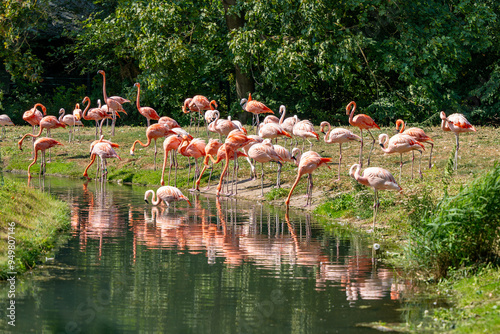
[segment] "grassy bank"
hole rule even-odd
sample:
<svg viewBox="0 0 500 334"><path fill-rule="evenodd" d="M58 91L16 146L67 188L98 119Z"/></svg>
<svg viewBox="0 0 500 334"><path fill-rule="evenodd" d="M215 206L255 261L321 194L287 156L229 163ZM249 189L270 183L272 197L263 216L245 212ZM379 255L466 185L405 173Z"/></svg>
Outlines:
<svg viewBox="0 0 500 334"><path fill-rule="evenodd" d="M60 236L60 232L69 229L69 213L67 204L46 194L30 188L24 184L2 179L0 185L0 201L2 205L0 209L0 240L0 278L5 279L8 272L22 273L34 267L40 260L46 256L50 257L50 252L56 245ZM15 254L9 254L9 240L15 240ZM10 268L9 260L14 260L14 268Z"/></svg>

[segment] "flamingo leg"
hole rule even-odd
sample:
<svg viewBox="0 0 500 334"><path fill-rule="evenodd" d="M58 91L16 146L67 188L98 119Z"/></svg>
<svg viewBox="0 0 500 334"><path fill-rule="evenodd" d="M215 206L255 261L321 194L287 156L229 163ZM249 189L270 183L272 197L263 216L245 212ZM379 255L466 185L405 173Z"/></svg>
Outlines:
<svg viewBox="0 0 500 334"><path fill-rule="evenodd" d="M368 132L372 138L372 143L369 153L367 162L367 166L371 165L370 164L370 159L371 153L373 149L375 141L375 139L373 135L371 133L369 129L367 129Z"/></svg>
<svg viewBox="0 0 500 334"><path fill-rule="evenodd" d="M277 179L276 188L280 188L280 180L282 165L281 163L277 163L279 164L277 175Z"/></svg>
<svg viewBox="0 0 500 334"><path fill-rule="evenodd" d="M230 149L226 148L226 160L224 168L221 174L220 181L219 179L219 184L217 188L216 195L219 196L221 188L222 188L222 184L224 176L227 170L229 162L229 150Z"/></svg>
<svg viewBox="0 0 500 334"><path fill-rule="evenodd" d="M210 185L211 177L214 167L213 162L211 162L211 166L208 180L207 187L205 188L206 190L210 189Z"/></svg>
<svg viewBox="0 0 500 334"><path fill-rule="evenodd" d="M338 177L336 181L340 181L341 162L342 160L342 143L340 143L339 146L339 160L338 173Z"/></svg>
<svg viewBox="0 0 500 334"><path fill-rule="evenodd" d="M156 171L156 161L157 151L157 147L156 143L157 141L155 138L154 151L154 171Z"/></svg>
<svg viewBox="0 0 500 334"><path fill-rule="evenodd" d="M237 155L235 158L235 195L237 195L238 185L238 176L239 164L237 160Z"/></svg>
<svg viewBox="0 0 500 334"><path fill-rule="evenodd" d="M458 133L455 133L456 137L456 143L455 160L455 164L454 169L457 170L458 166L458 159L459 143L459 137Z"/></svg>
<svg viewBox="0 0 500 334"><path fill-rule="evenodd" d="M310 206L312 203L312 199L313 181L312 174L308 174L308 188L307 195L306 206Z"/></svg>
<svg viewBox="0 0 500 334"><path fill-rule="evenodd" d="M363 138L363 133L361 128L360 130L361 143L360 145L359 162L361 168L363 167L363 163L362 165L363 159L362 157L363 153L363 147L364 143Z"/></svg>
<svg viewBox="0 0 500 334"><path fill-rule="evenodd" d="M40 163L40 175L43 175L44 174L45 162L45 151L46 150L42 151L42 155Z"/></svg>
<svg viewBox="0 0 500 334"><path fill-rule="evenodd" d="M403 162L402 157L402 153L400 153L400 169L399 180L399 184L401 181L402 170Z"/></svg>
<svg viewBox="0 0 500 334"><path fill-rule="evenodd" d="M411 177L413 181L414 175L414 159L415 159L414 155L414 151L412 151L412 166L411 170L412 174L412 177Z"/></svg>
<svg viewBox="0 0 500 334"><path fill-rule="evenodd" d="M429 169L433 168L432 167L432 161L431 163L432 159L432 153L434 144L433 143L428 143L432 146L431 147L429 162Z"/></svg>
<svg viewBox="0 0 500 334"><path fill-rule="evenodd" d="M376 189L374 189L374 205L373 207L374 211L373 220L373 224L372 228L374 232L375 230L375 225L377 213L379 205L378 198L378 193Z"/></svg>
<svg viewBox="0 0 500 334"><path fill-rule="evenodd" d="M48 161L50 164L51 160L51 148L49 148L49 159ZM51 130L47 128L48 137L51 138L50 131Z"/></svg>
<svg viewBox="0 0 500 334"><path fill-rule="evenodd" d="M420 152L420 156L419 167L419 171L420 177L422 180L423 176L421 170L421 166L422 156L423 154L421 150Z"/></svg>
<svg viewBox="0 0 500 334"><path fill-rule="evenodd" d="M262 167L261 178L261 195L258 197L263 197L263 187L264 171L264 167L263 163L261 163Z"/></svg>
<svg viewBox="0 0 500 334"><path fill-rule="evenodd" d="M164 159L162 169L161 181L160 182L163 187L165 185L164 178L164 174L167 162L168 157L170 152L166 151L164 153ZM169 178L168 182L170 185L170 172L169 174ZM171 168L171 163L170 166Z"/></svg>

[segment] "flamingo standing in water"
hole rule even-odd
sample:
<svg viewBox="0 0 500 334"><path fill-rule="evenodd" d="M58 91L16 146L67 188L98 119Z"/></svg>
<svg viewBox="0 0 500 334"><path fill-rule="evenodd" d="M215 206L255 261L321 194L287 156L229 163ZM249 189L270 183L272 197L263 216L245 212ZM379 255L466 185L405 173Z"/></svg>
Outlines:
<svg viewBox="0 0 500 334"><path fill-rule="evenodd" d="M401 177L403 162L402 158L402 154L407 152L416 150L420 152L422 157L422 151L419 149L425 150L425 147L419 142L414 139L410 136L405 134L399 134L399 133L389 138L387 134L379 134L379 143L383 152L387 154L398 153L400 154L400 173L399 180L401 183ZM412 180L413 178L413 173L414 157L413 155L412 164ZM419 172L420 176L422 178L421 167L419 164ZM387 147L384 146L388 141Z"/></svg>
<svg viewBox="0 0 500 334"><path fill-rule="evenodd" d="M254 141L254 139L247 137L244 131L237 129L239 130L234 130L230 132L225 141L226 147L226 162L220 178L219 183L217 187L216 195L219 196L222 186L223 179L228 167L231 152L233 153L240 148ZM237 159L235 159L235 164L237 163Z"/></svg>
<svg viewBox="0 0 500 334"><path fill-rule="evenodd" d="M269 113L274 114L274 112L264 104L261 102L254 100L252 100L251 93L249 93L249 95L248 99L245 98L241 99L240 104L244 110L253 114L254 121L253 124L256 128L256 135L259 127L259 114L264 113Z"/></svg>
<svg viewBox="0 0 500 334"><path fill-rule="evenodd" d="M9 125L10 126L14 126L14 124L11 120L9 116L5 114L1 114L3 115L0 115L0 126L2 126L2 131L4 138L6 134L5 126Z"/></svg>
<svg viewBox="0 0 500 334"><path fill-rule="evenodd" d="M270 139L265 139L262 143L258 143L254 145L252 145L248 151L248 157L255 160L256 162L260 162L262 167L261 180L261 193L260 197L263 197L263 189L264 167L264 163L270 162L274 162L278 163L281 168L281 163L282 159L281 158L274 149ZM271 122L267 124L272 124Z"/></svg>
<svg viewBox="0 0 500 334"><path fill-rule="evenodd" d="M100 168L99 165L97 171L101 170L101 178L104 179L108 173L107 170L107 160L105 159L112 158L116 158L121 159L113 148L115 147L119 147L119 145L103 139L104 136L101 135L100 139L95 141L91 143L90 148L91 161L90 162L85 169L83 176L89 179L87 171L94 162L97 156L99 156L101 163Z"/></svg>
<svg viewBox="0 0 500 334"><path fill-rule="evenodd" d="M444 131L451 131L455 134L456 138L456 147L455 154L454 169L457 170L458 164L459 139L459 134L463 132L476 132L475 127L466 119L464 115L457 113L452 114L447 117L445 113L442 110L440 113L440 118L442 119L441 128Z"/></svg>
<svg viewBox="0 0 500 334"><path fill-rule="evenodd" d="M126 113L122 106L123 103L127 103L130 102L129 100L118 96L114 96L108 97L106 91L106 76L104 71L100 69L97 73L101 74L103 77L103 93L104 101L107 106L108 109L113 113L112 130L111 136L114 136L114 131L116 120L116 116L119 111Z"/></svg>
<svg viewBox="0 0 500 334"><path fill-rule="evenodd" d="M156 192L156 200L155 198L155 194L154 190L146 190L144 198L145 202L149 204L148 199L151 194L152 196L152 204L156 206L160 204L161 202L165 203L170 208L170 203L179 201L184 200L192 207L191 203L187 197L183 195L181 191L178 188L170 186L163 186L158 188Z"/></svg>
<svg viewBox="0 0 500 334"><path fill-rule="evenodd" d="M374 203L373 207L374 211L373 218L373 231L375 228L375 224L377 212L380 205L378 198L378 190L393 190L402 191L402 189L395 180L395 179L391 173L383 168L375 167L366 168L361 175L360 173L361 165L359 164L355 164L351 166L349 174L359 183L366 186L372 187L374 190Z"/></svg>
<svg viewBox="0 0 500 334"><path fill-rule="evenodd" d="M340 181L340 175L342 156L342 144L347 142L354 141L361 141L361 138L357 135L353 133L349 130L342 128L335 128L332 130L329 122L323 121L320 125L321 132L325 134L324 138L325 143L331 144L334 143L339 143L339 156L338 177L336 181ZM328 131L325 133L323 128L328 127Z"/></svg>
<svg viewBox="0 0 500 334"><path fill-rule="evenodd" d="M45 137L40 137L35 141L34 148L34 158L33 162L29 165L28 170L28 178L31 178L30 169L35 163L36 163L38 155L38 151L42 152L41 162L40 173L42 176L45 172L45 151L48 149L57 145L59 145L63 146L63 144L51 138Z"/></svg>
<svg viewBox="0 0 500 334"><path fill-rule="evenodd" d="M370 159L371 153L374 147L375 139L370 131L370 130L375 128L380 129L380 128L374 121L370 116L364 114L360 114L353 116L356 109L356 103L352 100L346 107L346 115L349 115L349 122L351 126L359 127L360 131L361 144L360 148L359 163L362 167L363 139L363 130L366 129L372 138L372 146L371 146L367 161L367 166L371 165L370 164Z"/></svg>
<svg viewBox="0 0 500 334"><path fill-rule="evenodd" d="M171 135L164 139L163 143L164 155L164 163L163 163L161 180L160 182L162 186L165 185L164 178L164 174L167 162L168 155L170 154L170 159L168 179L168 185L170 185L170 179L172 164L175 168L175 177L174 186L176 186L177 172L177 165L176 156L177 150L181 144L183 140L180 135Z"/></svg>
<svg viewBox="0 0 500 334"><path fill-rule="evenodd" d="M156 165L157 147L156 142L158 138L166 137L171 134L176 134L166 126L159 123L149 126L146 131L147 141L146 145L139 140L135 140L130 150L130 155L134 155L135 147L137 143L144 147L148 147L151 143L152 140L154 140L154 170L156 170Z"/></svg>
<svg viewBox="0 0 500 334"><path fill-rule="evenodd" d="M313 151L308 151L302 154L298 148L294 148L292 151L292 156L298 163L298 172L297 177L294 183L291 188L288 196L285 202L286 206L289 206L291 196L300 179L304 174L308 174L308 181L306 206L311 205L312 199L312 191L313 187L312 174L319 166L326 165L330 170L331 168L326 163L331 162L332 158L324 158L320 156L317 152Z"/></svg>
<svg viewBox="0 0 500 334"><path fill-rule="evenodd" d="M404 130L406 125L404 121L400 119L399 118L396 122L396 130L400 131L399 132L399 133L406 134L410 136L419 142L424 143L431 145L431 148L429 162L429 170L432 166L432 162L431 164L432 157L433 147L434 146L432 138L431 138L421 129L417 127L412 127L408 129ZM399 129L401 125L401 129L399 130Z"/></svg>
<svg viewBox="0 0 500 334"><path fill-rule="evenodd" d="M149 107L141 107L139 102L140 98L140 83L136 82L133 86L138 88L137 92L136 105L139 112L142 115L147 118L147 127L151 126L150 125L150 121L151 119L155 120L159 120L160 116L158 114L153 108Z"/></svg>

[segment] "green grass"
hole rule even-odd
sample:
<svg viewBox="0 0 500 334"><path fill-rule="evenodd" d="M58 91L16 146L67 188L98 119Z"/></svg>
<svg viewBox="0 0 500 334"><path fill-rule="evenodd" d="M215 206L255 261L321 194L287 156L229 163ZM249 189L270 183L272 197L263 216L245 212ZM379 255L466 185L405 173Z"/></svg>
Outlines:
<svg viewBox="0 0 500 334"><path fill-rule="evenodd" d="M9 180L2 180L4 185L0 185L0 201L2 205L0 212L0 237L1 241L0 248L0 278L5 279L8 271L13 271L8 268L8 235L10 224L15 223L12 236L15 237L15 271L21 273L34 267L43 256L50 256L50 252L54 249L59 239L60 232L69 229L69 210L67 204L53 198L49 195L30 188L23 184Z"/></svg>

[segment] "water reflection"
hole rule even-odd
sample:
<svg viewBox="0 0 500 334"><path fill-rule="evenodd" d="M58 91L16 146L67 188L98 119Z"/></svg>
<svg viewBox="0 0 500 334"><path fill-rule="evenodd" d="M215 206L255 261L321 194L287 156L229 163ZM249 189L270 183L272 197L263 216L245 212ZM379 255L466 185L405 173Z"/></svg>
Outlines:
<svg viewBox="0 0 500 334"><path fill-rule="evenodd" d="M96 286L105 284L111 308L102 311L102 317L114 318L119 330L126 331L127 317L137 318L141 330L162 330L157 326L173 325L171 332L199 330L216 312L220 323L200 332L288 332L292 331L321 332L336 330L344 332L361 332L356 323L374 321L397 322L401 286L395 279L392 270L381 266L363 238L355 235L325 234L309 215L290 212L257 203L227 198L217 198L199 194L188 194L194 207L189 207L185 202L173 203L170 208L144 204L143 198L146 188L122 186L93 181L70 186L68 181L40 180L31 184L56 194L70 203L73 240L55 260L73 268L79 280L83 278L89 287L79 285L79 293L92 295L100 290ZM349 315L342 310L342 321L337 313L344 305L353 309ZM138 320L151 312L147 317L155 320L149 325ZM68 301L70 309L78 309L79 305ZM262 308L270 302L273 309ZM255 321L256 314L260 315L259 321Z"/></svg>

